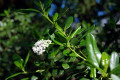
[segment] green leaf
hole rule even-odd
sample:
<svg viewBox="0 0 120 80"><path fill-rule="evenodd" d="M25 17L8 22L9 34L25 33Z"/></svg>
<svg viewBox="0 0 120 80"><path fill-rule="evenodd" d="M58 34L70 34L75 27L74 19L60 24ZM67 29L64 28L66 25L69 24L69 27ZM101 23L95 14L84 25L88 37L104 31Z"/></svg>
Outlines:
<svg viewBox="0 0 120 80"><path fill-rule="evenodd" d="M20 73L16 73L6 78L5 80L7 80L18 75L23 74L23 72L18 72Z"/></svg>
<svg viewBox="0 0 120 80"><path fill-rule="evenodd" d="M38 77L33 75L31 78L31 80L38 80Z"/></svg>
<svg viewBox="0 0 120 80"><path fill-rule="evenodd" d="M70 57L69 63L70 62L74 62L76 59L76 57Z"/></svg>
<svg viewBox="0 0 120 80"><path fill-rule="evenodd" d="M44 13L44 14L46 17L47 19L48 15L48 14L51 8L48 8Z"/></svg>
<svg viewBox="0 0 120 80"><path fill-rule="evenodd" d="M119 65L119 56L117 52L112 52L110 60L110 69L111 71L116 67Z"/></svg>
<svg viewBox="0 0 120 80"><path fill-rule="evenodd" d="M65 70L60 70L59 73L59 75L63 75L64 71Z"/></svg>
<svg viewBox="0 0 120 80"><path fill-rule="evenodd" d="M34 1L35 4L43 10L44 8L44 7L41 1L36 1L38 0Z"/></svg>
<svg viewBox="0 0 120 80"><path fill-rule="evenodd" d="M76 34L81 34L85 29L84 27L82 28L76 32L78 33Z"/></svg>
<svg viewBox="0 0 120 80"><path fill-rule="evenodd" d="M82 80L89 80L91 79L84 78L79 79Z"/></svg>
<svg viewBox="0 0 120 80"><path fill-rule="evenodd" d="M14 64L22 70L24 61L19 55L15 54L13 56Z"/></svg>
<svg viewBox="0 0 120 80"><path fill-rule="evenodd" d="M20 11L24 11L23 12L25 11L34 12L40 13L40 11L35 9L20 9Z"/></svg>
<svg viewBox="0 0 120 80"><path fill-rule="evenodd" d="M75 57L76 56L75 53L74 54L73 52L68 55L71 56Z"/></svg>
<svg viewBox="0 0 120 80"><path fill-rule="evenodd" d="M45 9L46 9L50 7L53 0L45 0L45 7L44 5Z"/></svg>
<svg viewBox="0 0 120 80"><path fill-rule="evenodd" d="M60 41L64 43L68 42L67 41L67 38L66 37L62 32L58 31L59 32L55 32L55 35L57 39L55 40L59 39L57 40Z"/></svg>
<svg viewBox="0 0 120 80"><path fill-rule="evenodd" d="M58 74L58 70L57 69L53 69L52 72L52 76L56 76Z"/></svg>
<svg viewBox="0 0 120 80"><path fill-rule="evenodd" d="M63 29L59 26L57 22L55 24L55 28L59 31L63 33Z"/></svg>
<svg viewBox="0 0 120 80"><path fill-rule="evenodd" d="M91 78L95 78L96 76L96 68L91 68L90 76Z"/></svg>
<svg viewBox="0 0 120 80"><path fill-rule="evenodd" d="M83 20L82 23L83 27L86 28L89 26L87 25L88 23Z"/></svg>
<svg viewBox="0 0 120 80"><path fill-rule="evenodd" d="M77 35L77 34L81 32L81 30L80 32L81 27L79 27L71 34L70 39Z"/></svg>
<svg viewBox="0 0 120 80"><path fill-rule="evenodd" d="M113 74L120 75L120 64L109 73Z"/></svg>
<svg viewBox="0 0 120 80"><path fill-rule="evenodd" d="M58 17L58 13L54 13L56 14L53 16L53 21L55 22L56 21Z"/></svg>
<svg viewBox="0 0 120 80"><path fill-rule="evenodd" d="M25 67L27 63L30 56L30 50L27 55L24 63L24 67Z"/></svg>
<svg viewBox="0 0 120 80"><path fill-rule="evenodd" d="M63 53L65 56L69 56L68 55L70 52L70 50L64 50Z"/></svg>
<svg viewBox="0 0 120 80"><path fill-rule="evenodd" d="M88 60L96 66L99 67L101 56L101 54L97 46L97 44L94 36L90 33L88 33L86 37L86 47L88 55Z"/></svg>
<svg viewBox="0 0 120 80"><path fill-rule="evenodd" d="M109 62L110 58L108 54L104 52L102 52L101 62L102 68L104 71L105 72L107 72L109 64Z"/></svg>
<svg viewBox="0 0 120 80"><path fill-rule="evenodd" d="M73 22L73 17L71 15L67 20L65 26L64 31L70 27L70 26Z"/></svg>
<svg viewBox="0 0 120 80"><path fill-rule="evenodd" d="M72 45L78 45L79 40L76 38L72 38L70 42Z"/></svg>
<svg viewBox="0 0 120 80"><path fill-rule="evenodd" d="M80 40L84 38L87 34L92 32L94 30L95 26L94 24L92 27L91 25L91 27L87 29L87 31L80 39ZM86 28L83 28L84 31Z"/></svg>
<svg viewBox="0 0 120 80"><path fill-rule="evenodd" d="M63 63L62 66L65 70L66 69L70 68L70 67L67 63Z"/></svg>
<svg viewBox="0 0 120 80"><path fill-rule="evenodd" d="M20 80L29 80L28 76L27 78L24 78Z"/></svg>
<svg viewBox="0 0 120 80"><path fill-rule="evenodd" d="M35 71L41 73L45 71L46 70L42 69L41 70L37 70Z"/></svg>
<svg viewBox="0 0 120 80"><path fill-rule="evenodd" d="M86 44L86 42L83 38L80 42L79 46L82 47L80 46L85 46Z"/></svg>
<svg viewBox="0 0 120 80"><path fill-rule="evenodd" d="M67 43L67 40L65 36L59 31L57 32L55 32L55 40L63 44L63 43Z"/></svg>
<svg viewBox="0 0 120 80"><path fill-rule="evenodd" d="M111 74L111 76L112 80L120 80L120 77L116 76L118 75Z"/></svg>
<svg viewBox="0 0 120 80"><path fill-rule="evenodd" d="M55 34L54 34L50 35L50 36L53 42L59 45L63 46L63 44L55 40Z"/></svg>

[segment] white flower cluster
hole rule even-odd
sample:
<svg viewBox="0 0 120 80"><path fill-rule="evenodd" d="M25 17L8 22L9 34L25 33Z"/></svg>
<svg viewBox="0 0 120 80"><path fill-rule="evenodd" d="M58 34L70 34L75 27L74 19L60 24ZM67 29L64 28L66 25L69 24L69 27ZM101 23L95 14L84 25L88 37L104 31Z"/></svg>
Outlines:
<svg viewBox="0 0 120 80"><path fill-rule="evenodd" d="M37 41L32 48L35 54L36 52L39 56L40 55L44 52L45 52L46 47L50 46L48 45L51 44L52 41L50 40L42 40L44 39Z"/></svg>

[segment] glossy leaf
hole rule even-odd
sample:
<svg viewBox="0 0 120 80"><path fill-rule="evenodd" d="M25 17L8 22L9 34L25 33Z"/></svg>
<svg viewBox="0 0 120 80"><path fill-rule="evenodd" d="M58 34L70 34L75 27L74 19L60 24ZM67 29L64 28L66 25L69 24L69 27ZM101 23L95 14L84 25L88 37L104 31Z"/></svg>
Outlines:
<svg viewBox="0 0 120 80"><path fill-rule="evenodd" d="M119 65L119 57L118 53L114 52L112 52L110 60L110 69L111 71L116 67Z"/></svg>
<svg viewBox="0 0 120 80"><path fill-rule="evenodd" d="M62 66L64 69L68 69L70 67L67 63L63 63Z"/></svg>
<svg viewBox="0 0 120 80"><path fill-rule="evenodd" d="M23 68L23 65L24 61L19 55L15 54L13 56L14 64L21 69Z"/></svg>
<svg viewBox="0 0 120 80"><path fill-rule="evenodd" d="M109 64L110 58L108 54L104 52L102 54L101 60L101 64L104 71L104 72L108 72L107 71Z"/></svg>
<svg viewBox="0 0 120 80"><path fill-rule="evenodd" d="M33 75L31 78L31 80L38 80L38 77Z"/></svg>
<svg viewBox="0 0 120 80"><path fill-rule="evenodd" d="M20 73L16 73L6 78L5 80L7 80L18 75L23 74L23 72L18 72Z"/></svg>
<svg viewBox="0 0 120 80"><path fill-rule="evenodd" d="M28 53L25 60L24 64L24 68L25 67L27 63L30 56L30 52L28 52Z"/></svg>
<svg viewBox="0 0 120 80"><path fill-rule="evenodd" d="M91 68L90 77L95 78L96 76L96 68Z"/></svg>
<svg viewBox="0 0 120 80"><path fill-rule="evenodd" d="M111 76L112 80L120 80L120 77L116 76L118 75L111 74Z"/></svg>
<svg viewBox="0 0 120 80"><path fill-rule="evenodd" d="M72 23L73 21L73 17L72 16L68 18L66 22L64 30L68 29Z"/></svg>
<svg viewBox="0 0 120 80"><path fill-rule="evenodd" d="M71 34L70 39L72 38L80 32L82 31L80 31L81 27L79 27Z"/></svg>
<svg viewBox="0 0 120 80"><path fill-rule="evenodd" d="M82 28L76 32L78 33L76 34L81 34L85 29L84 27Z"/></svg>
<svg viewBox="0 0 120 80"><path fill-rule="evenodd" d="M56 21L58 17L58 13L55 13L54 17L53 15L53 21Z"/></svg>
<svg viewBox="0 0 120 80"><path fill-rule="evenodd" d="M88 33L86 37L86 45L88 56L88 60L96 66L99 67L101 56L101 54L97 46L97 44L94 36L90 33Z"/></svg>

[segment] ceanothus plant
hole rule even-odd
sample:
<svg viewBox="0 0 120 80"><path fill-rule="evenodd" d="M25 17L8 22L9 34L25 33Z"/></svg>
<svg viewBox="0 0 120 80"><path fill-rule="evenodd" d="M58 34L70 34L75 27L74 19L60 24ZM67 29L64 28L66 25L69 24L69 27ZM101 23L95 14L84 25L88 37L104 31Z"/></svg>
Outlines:
<svg viewBox="0 0 120 80"><path fill-rule="evenodd" d="M111 56L104 52L101 53L98 48L97 45L94 35L91 33L95 26L88 27L82 26L84 27L79 26L78 28L77 25L75 31L71 26L73 22L73 17L70 17L66 20L65 27L61 27L58 23L57 21L59 17L59 14L57 13L56 12L52 19L50 19L48 15L48 7L44 6L41 2L36 4L41 8L41 13L39 10L33 9L25 9L28 11L40 12L54 27L54 29L51 33L52 27L51 30L48 30L48 35L50 39L48 40L42 39L35 43L33 47L32 46L33 52L39 54L36 56L39 56L44 55L48 57L44 57L46 61L44 61L38 62L39 69L33 72L36 73L40 72L39 73L41 74L42 78L37 77L37 79L35 76L35 80L39 79L44 80L52 79L55 80L56 78L60 78L60 74L62 74L62 76L66 75L67 71L70 72L66 79L74 79L72 78L83 80L90 80L87 78L92 78L98 80L109 80L107 79L119 80L120 73L120 69L119 58L118 53L114 52L112 52ZM13 56L14 62L15 65L23 71L12 75L5 79L7 80L10 78L14 77L21 74L29 74L30 72L26 70L26 65L27 63L31 52L29 52L25 60L25 61L18 55L16 54ZM83 70L83 73L78 72L74 73L74 71L73 67L77 66L78 65L83 65L85 69L85 70L82 69L84 68L78 68L82 70ZM80 77L79 75L81 75L84 73L84 75L85 76ZM28 80L28 77L27 79L24 80ZM49 71L52 70L52 72ZM84 71L85 71L86 71L85 74ZM67 60L66 58L67 56ZM50 60L50 64L49 62ZM47 65L47 69L46 67ZM62 70L61 68L62 66Z"/></svg>

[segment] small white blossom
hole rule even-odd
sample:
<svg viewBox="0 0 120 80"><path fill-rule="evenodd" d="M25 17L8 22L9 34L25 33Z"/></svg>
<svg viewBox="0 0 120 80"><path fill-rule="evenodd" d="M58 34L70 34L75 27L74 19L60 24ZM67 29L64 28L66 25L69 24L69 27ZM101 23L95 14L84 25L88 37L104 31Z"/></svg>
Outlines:
<svg viewBox="0 0 120 80"><path fill-rule="evenodd" d="M44 52L45 52L46 47L50 46L48 45L51 44L52 41L50 40L42 40L44 39L37 41L32 48L35 54L36 52L39 56L40 55Z"/></svg>

